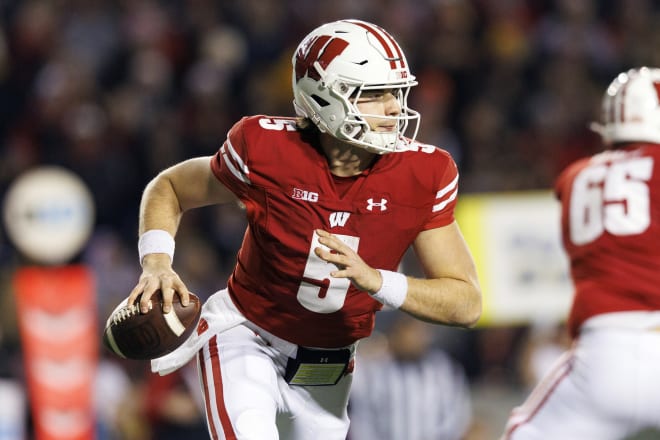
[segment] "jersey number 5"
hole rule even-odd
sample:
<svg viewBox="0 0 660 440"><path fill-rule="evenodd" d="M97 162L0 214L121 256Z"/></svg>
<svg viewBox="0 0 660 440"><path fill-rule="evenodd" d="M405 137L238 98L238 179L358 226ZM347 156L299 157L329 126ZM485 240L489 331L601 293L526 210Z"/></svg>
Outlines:
<svg viewBox="0 0 660 440"><path fill-rule="evenodd" d="M319 243L317 234L313 232L313 237L304 271L303 278L298 290L297 299L305 308L314 312L327 314L335 312L341 309L344 303L350 284L350 280L345 278L334 278L329 275L331 271L336 270L336 266L321 259L314 252L315 247L325 247ZM335 234L337 237L353 250L357 252L359 243L359 237L345 235Z"/></svg>
<svg viewBox="0 0 660 440"><path fill-rule="evenodd" d="M593 241L605 232L618 236L640 234L650 226L650 202L648 182L653 172L653 158L643 157L610 164L600 164L592 165L580 172L573 183L572 194L570 202L570 240L576 245L583 245Z"/></svg>

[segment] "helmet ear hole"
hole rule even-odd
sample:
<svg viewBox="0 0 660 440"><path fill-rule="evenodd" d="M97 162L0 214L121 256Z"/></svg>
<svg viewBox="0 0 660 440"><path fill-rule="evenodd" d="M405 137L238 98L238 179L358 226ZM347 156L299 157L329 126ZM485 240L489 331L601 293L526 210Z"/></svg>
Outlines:
<svg viewBox="0 0 660 440"><path fill-rule="evenodd" d="M330 103L329 102L318 95L315 94L310 97L321 107L325 107L330 105Z"/></svg>

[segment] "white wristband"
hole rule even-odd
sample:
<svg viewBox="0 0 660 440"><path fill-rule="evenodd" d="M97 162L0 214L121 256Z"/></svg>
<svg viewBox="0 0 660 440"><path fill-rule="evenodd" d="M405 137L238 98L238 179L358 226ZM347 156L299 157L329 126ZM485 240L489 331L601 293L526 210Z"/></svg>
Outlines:
<svg viewBox="0 0 660 440"><path fill-rule="evenodd" d="M370 295L375 299L387 306L397 309L403 304L407 295L408 285L407 277L403 274L396 272L386 270L376 269L381 273L382 281L382 286L378 291Z"/></svg>
<svg viewBox="0 0 660 440"><path fill-rule="evenodd" d="M170 233L164 230L156 229L147 231L139 237L138 246L140 264L142 264L143 259L147 254L160 253L164 253L169 255L171 261L173 261L175 247L175 243L174 239Z"/></svg>

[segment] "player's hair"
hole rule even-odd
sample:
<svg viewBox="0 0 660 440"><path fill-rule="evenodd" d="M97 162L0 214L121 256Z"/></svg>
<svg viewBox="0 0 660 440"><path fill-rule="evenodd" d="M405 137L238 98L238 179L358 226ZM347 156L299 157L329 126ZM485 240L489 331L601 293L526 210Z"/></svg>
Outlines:
<svg viewBox="0 0 660 440"><path fill-rule="evenodd" d="M306 132L308 131L312 131L319 132L319 131L318 127L314 124L312 120L306 117L297 117L296 120L296 128L300 131Z"/></svg>
<svg viewBox="0 0 660 440"><path fill-rule="evenodd" d="M314 122L310 119L306 117L296 117L296 127L301 136L301 139L307 143L314 146L318 146L320 142L319 140L321 132Z"/></svg>

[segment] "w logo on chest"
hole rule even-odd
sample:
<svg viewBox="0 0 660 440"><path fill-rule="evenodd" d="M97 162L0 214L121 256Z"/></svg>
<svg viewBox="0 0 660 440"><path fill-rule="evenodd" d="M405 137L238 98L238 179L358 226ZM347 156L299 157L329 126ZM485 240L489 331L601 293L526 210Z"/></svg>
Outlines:
<svg viewBox="0 0 660 440"><path fill-rule="evenodd" d="M329 222L331 227L344 227L347 222L348 218L350 217L350 213L348 212L332 212L329 217Z"/></svg>

